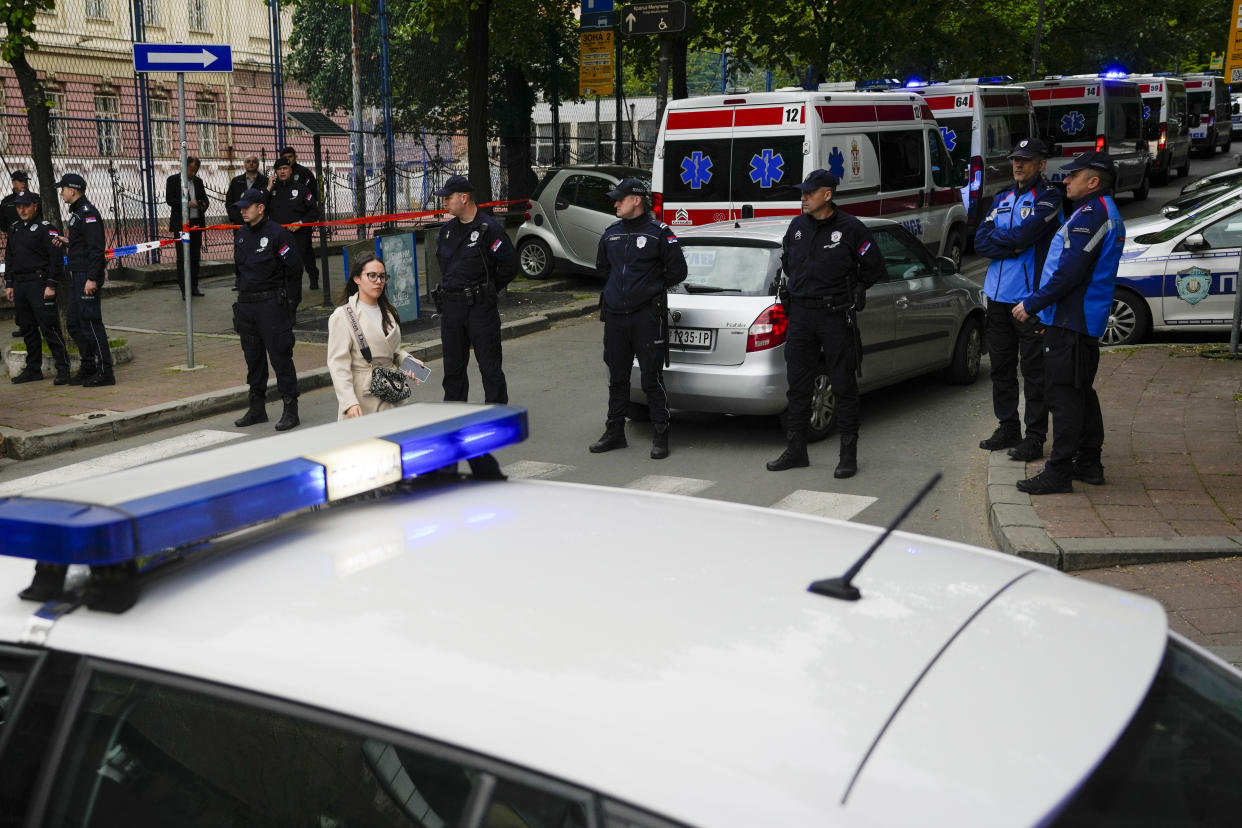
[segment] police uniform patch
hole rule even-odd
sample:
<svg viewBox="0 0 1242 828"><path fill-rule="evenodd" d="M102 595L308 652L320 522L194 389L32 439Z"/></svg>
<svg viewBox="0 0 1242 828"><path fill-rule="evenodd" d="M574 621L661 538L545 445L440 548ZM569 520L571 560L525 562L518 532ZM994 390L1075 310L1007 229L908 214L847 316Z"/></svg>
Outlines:
<svg viewBox="0 0 1242 828"><path fill-rule="evenodd" d="M1179 271L1176 281L1176 287L1180 298L1192 305L1196 304L1209 296L1211 284L1211 276L1210 272L1198 267L1193 267L1187 270Z"/></svg>
<svg viewBox="0 0 1242 828"><path fill-rule="evenodd" d="M266 248L269 243L269 237L262 237L260 240L260 249Z"/></svg>
<svg viewBox="0 0 1242 828"><path fill-rule="evenodd" d="M299 190L295 188L291 190L291 196L292 198L296 198L298 196Z"/></svg>
<svg viewBox="0 0 1242 828"><path fill-rule="evenodd" d="M469 238L472 243L478 240L479 234L478 230L471 232Z"/></svg>
<svg viewBox="0 0 1242 828"><path fill-rule="evenodd" d="M795 240L799 240L802 238L802 234L800 230L796 231L794 236Z"/></svg>
<svg viewBox="0 0 1242 828"><path fill-rule="evenodd" d="M840 231L833 231L830 235L830 241L834 244L840 241L842 234Z"/></svg>
<svg viewBox="0 0 1242 828"><path fill-rule="evenodd" d="M1022 220L1026 220L1030 216L1032 212L1032 208L1029 206L1023 206L1020 210L1020 216Z"/></svg>
<svg viewBox="0 0 1242 828"><path fill-rule="evenodd" d="M641 249L646 245L647 239L645 236L639 236L636 241L637 247Z"/></svg>

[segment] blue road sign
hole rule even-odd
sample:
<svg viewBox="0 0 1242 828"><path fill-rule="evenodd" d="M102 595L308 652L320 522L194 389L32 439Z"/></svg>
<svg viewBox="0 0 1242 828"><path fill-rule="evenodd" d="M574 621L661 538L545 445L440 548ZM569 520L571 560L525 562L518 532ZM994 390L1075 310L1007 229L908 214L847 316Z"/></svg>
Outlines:
<svg viewBox="0 0 1242 828"><path fill-rule="evenodd" d="M134 68L136 72L233 72L233 65L230 45L197 45L175 44L133 43Z"/></svg>
<svg viewBox="0 0 1242 828"><path fill-rule="evenodd" d="M609 30L614 27L615 19L615 15L613 11L589 12L583 11L580 17L580 30Z"/></svg>
<svg viewBox="0 0 1242 828"><path fill-rule="evenodd" d="M594 13L614 10L614 0L582 0L581 5L581 11L584 16L589 13Z"/></svg>

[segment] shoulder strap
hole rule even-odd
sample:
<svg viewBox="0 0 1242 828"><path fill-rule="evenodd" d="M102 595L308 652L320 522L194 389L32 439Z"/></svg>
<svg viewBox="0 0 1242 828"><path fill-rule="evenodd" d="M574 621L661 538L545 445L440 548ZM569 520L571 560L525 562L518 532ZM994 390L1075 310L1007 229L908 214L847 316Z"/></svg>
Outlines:
<svg viewBox="0 0 1242 828"><path fill-rule="evenodd" d="M354 313L353 309L347 302L344 306L348 319L360 348L361 353L369 364L372 360L372 356L371 351Z"/></svg>

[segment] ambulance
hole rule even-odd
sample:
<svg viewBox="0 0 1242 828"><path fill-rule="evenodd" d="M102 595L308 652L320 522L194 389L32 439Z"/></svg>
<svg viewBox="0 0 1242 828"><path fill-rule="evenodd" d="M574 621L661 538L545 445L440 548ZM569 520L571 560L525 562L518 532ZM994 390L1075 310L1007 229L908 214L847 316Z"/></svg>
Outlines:
<svg viewBox="0 0 1242 828"><path fill-rule="evenodd" d="M961 79L906 88L922 96L932 111L947 148L955 163L968 165L968 183L961 191L968 218L967 230L971 237L996 195L1013 185L1012 166L1007 155L1019 141L1036 135L1033 111L1028 93L1024 87L1005 84L1007 77Z"/></svg>
<svg viewBox="0 0 1242 828"><path fill-rule="evenodd" d="M900 222L934 254L960 261L967 239L967 215L958 190L965 185L966 168L955 169L938 126L922 96L906 92L837 92L791 88L769 93L708 96L670 101L659 129L653 168L653 213L675 228L750 217L798 215L801 209L798 185L810 171L821 167L834 173L841 182L833 200L852 215L885 217Z"/></svg>
<svg viewBox="0 0 1242 828"><path fill-rule="evenodd" d="M1087 150L1107 151L1115 163L1117 174L1114 193L1132 192L1135 200L1146 199L1149 189L1149 147L1143 131L1143 103L1136 81L1108 76L1089 75L1057 76L1021 83L1028 91L1034 108L1039 137L1059 149L1059 155L1049 159L1046 175L1051 182L1064 180L1062 168L1078 155Z"/></svg>
<svg viewBox="0 0 1242 828"><path fill-rule="evenodd" d="M1228 90L1221 76L1203 73L1181 75L1187 90L1189 109L1189 124L1192 149L1205 155L1212 156L1218 146L1224 151L1229 151L1232 139L1232 124L1230 112L1230 100Z"/></svg>
<svg viewBox="0 0 1242 828"><path fill-rule="evenodd" d="M1190 131L1187 127L1188 99L1184 80L1171 76L1133 76L1129 78L1138 82L1144 108L1144 128L1151 155L1149 173L1152 183L1161 186L1167 183L1173 170L1184 179L1188 174L1191 143Z"/></svg>

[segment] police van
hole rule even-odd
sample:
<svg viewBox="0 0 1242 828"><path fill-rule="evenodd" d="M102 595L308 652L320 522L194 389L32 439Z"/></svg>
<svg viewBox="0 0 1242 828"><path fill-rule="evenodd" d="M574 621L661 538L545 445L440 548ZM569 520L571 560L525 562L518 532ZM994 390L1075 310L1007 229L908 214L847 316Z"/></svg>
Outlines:
<svg viewBox="0 0 1242 828"><path fill-rule="evenodd" d="M1020 141L1035 135L1034 115L1027 90L1022 86L1004 85L1005 77L963 79L907 88L923 97L932 111L954 163L968 165L968 181L961 194L968 218L967 232L972 235L996 195L1012 185L1013 179L1008 153Z"/></svg>
<svg viewBox="0 0 1242 828"><path fill-rule="evenodd" d="M800 193L795 187L812 169L826 168L841 180L834 201L853 215L890 218L901 223L933 253L960 261L967 237L967 216L958 191L965 183L965 169L956 170L931 111L920 96L905 92L867 92L807 91L796 88L767 93L696 97L669 102L659 130L653 171L653 212L675 228L731 219L800 214Z"/></svg>
<svg viewBox="0 0 1242 828"><path fill-rule="evenodd" d="M1087 150L1107 151L1115 162L1117 175L1114 189L1115 193L1132 192L1136 201L1146 199L1149 189L1149 148L1143 132L1143 104L1137 83L1130 80L1091 75L1057 76L1021 83L1029 91L1040 136L1050 144L1060 146L1060 155L1049 159L1046 175L1050 181L1063 181L1062 168L1078 155Z"/></svg>
<svg viewBox="0 0 1242 828"><path fill-rule="evenodd" d="M1214 154L1218 145L1224 152L1231 148L1232 132L1229 92L1221 76L1204 73L1182 75L1188 97L1190 134L1193 150L1209 156Z"/></svg>
<svg viewBox="0 0 1242 828"><path fill-rule="evenodd" d="M1242 134L1242 94L1231 94L1230 99L1232 121L1231 134L1236 135Z"/></svg>
<svg viewBox="0 0 1242 828"><path fill-rule="evenodd" d="M1174 169L1183 179L1189 174L1190 132L1187 126L1188 100L1185 83L1179 78L1168 76L1131 76L1138 84L1143 103L1144 131L1151 153L1149 173L1152 182L1158 185L1166 184Z"/></svg>

